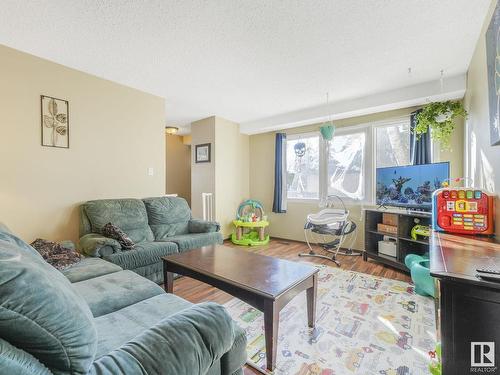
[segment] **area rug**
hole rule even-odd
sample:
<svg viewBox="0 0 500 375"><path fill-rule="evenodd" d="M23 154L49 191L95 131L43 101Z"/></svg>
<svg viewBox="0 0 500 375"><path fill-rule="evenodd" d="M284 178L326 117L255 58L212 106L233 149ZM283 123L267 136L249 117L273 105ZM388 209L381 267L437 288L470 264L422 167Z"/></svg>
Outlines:
<svg viewBox="0 0 500 375"><path fill-rule="evenodd" d="M416 295L411 284L361 273L342 270L326 266L319 266L318 292L316 326L313 330L307 327L306 299L305 292L296 297L281 311L279 328L277 366L273 374L288 375L342 375L346 374L373 375L412 375L429 374L430 351L434 350L436 343L436 332L433 299ZM265 346L262 313L237 299L233 299L224 305L230 314L246 332L248 340L247 348L249 363L265 373Z"/></svg>

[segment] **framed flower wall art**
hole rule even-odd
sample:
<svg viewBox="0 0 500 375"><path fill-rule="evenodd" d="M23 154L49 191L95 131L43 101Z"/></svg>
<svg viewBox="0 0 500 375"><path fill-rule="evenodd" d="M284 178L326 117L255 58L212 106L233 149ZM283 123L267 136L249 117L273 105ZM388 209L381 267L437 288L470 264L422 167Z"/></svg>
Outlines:
<svg viewBox="0 0 500 375"><path fill-rule="evenodd" d="M64 148L69 148L69 101L47 96L41 94L41 146Z"/></svg>

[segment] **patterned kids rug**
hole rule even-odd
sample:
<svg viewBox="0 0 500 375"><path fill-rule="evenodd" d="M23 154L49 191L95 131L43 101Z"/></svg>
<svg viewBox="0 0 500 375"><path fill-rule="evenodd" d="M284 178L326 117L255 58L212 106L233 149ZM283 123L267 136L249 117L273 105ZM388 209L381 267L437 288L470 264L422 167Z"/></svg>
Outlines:
<svg viewBox="0 0 500 375"><path fill-rule="evenodd" d="M316 326L313 330L307 327L307 318L305 292L296 297L281 311L279 329L277 367L273 374L286 375L342 375L346 374L371 375L414 375L429 374L428 366L430 359L428 352L434 350L436 343L436 331L434 317L434 299L416 295L411 284L356 272L346 271L326 266L319 266L318 296L317 305ZM248 343L247 348L249 363L265 372L265 345L263 331L263 314L235 298L224 305L231 315L247 333Z"/></svg>

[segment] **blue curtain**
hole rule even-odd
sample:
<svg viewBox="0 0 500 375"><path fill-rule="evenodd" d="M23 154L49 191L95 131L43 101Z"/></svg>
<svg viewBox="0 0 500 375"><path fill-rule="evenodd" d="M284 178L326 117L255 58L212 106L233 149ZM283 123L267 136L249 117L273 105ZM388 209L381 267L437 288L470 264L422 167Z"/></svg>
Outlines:
<svg viewBox="0 0 500 375"><path fill-rule="evenodd" d="M285 175L286 171L286 133L277 133L275 140L275 173L274 194L273 207L272 211L275 213L286 213L286 179Z"/></svg>
<svg viewBox="0 0 500 375"><path fill-rule="evenodd" d="M431 148L430 131L424 134L418 139L416 135L412 132L417 123L417 116L422 110L418 110L410 114L410 161L412 165L426 164L431 163Z"/></svg>

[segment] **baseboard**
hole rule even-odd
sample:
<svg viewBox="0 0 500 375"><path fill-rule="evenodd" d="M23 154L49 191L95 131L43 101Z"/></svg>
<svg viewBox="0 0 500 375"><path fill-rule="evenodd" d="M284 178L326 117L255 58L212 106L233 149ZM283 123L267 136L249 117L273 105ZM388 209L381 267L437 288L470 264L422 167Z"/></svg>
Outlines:
<svg viewBox="0 0 500 375"><path fill-rule="evenodd" d="M291 243L302 244L307 245L307 243L305 241L290 239L279 237L270 236L270 241L275 241L280 242L284 244ZM351 250L355 252L363 253L364 251L365 250L351 248ZM339 249L345 251L350 249L346 248L342 247ZM231 240L230 239L226 239L223 241L227 242L231 242Z"/></svg>

